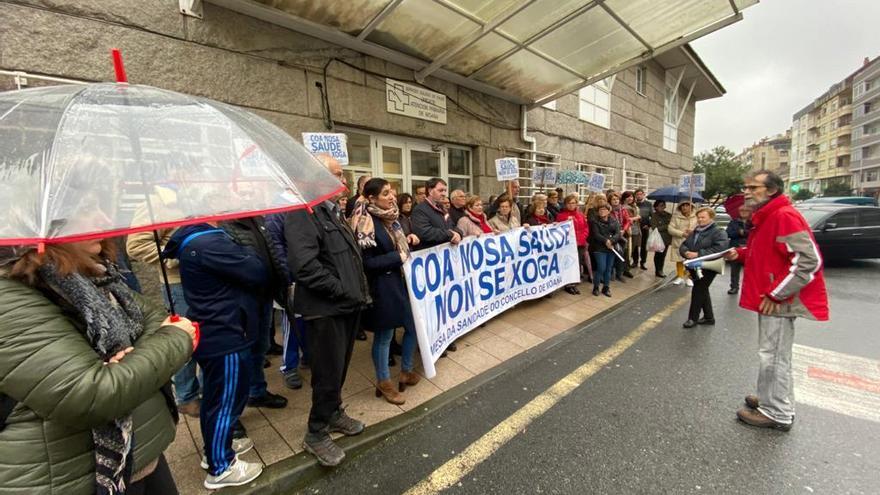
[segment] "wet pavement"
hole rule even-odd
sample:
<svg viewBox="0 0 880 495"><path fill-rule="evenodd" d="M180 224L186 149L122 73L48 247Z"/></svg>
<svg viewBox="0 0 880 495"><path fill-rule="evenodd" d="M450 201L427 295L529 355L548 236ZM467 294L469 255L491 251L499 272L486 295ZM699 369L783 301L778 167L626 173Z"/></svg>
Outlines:
<svg viewBox="0 0 880 495"><path fill-rule="evenodd" d="M633 299L618 311L577 331L556 337L554 346L518 363L496 379L389 438L302 489L301 493L432 493L419 484L430 475L451 493L791 493L876 494L880 485L880 385L880 262L858 262L826 269L832 312L831 323L797 320L794 357L798 421L789 433L753 428L738 422L734 416L745 394L753 393L757 374L757 316L738 308L737 297L727 295L727 277L718 277L711 288L718 325L685 329L680 325L686 318L687 288L671 286ZM571 381L573 375L584 381L523 422L518 423L534 404ZM575 371L616 349L618 356L587 375ZM635 329L645 330L641 339L620 342ZM658 322L646 320L666 310L672 315ZM507 437L503 436L507 426L518 429Z"/></svg>

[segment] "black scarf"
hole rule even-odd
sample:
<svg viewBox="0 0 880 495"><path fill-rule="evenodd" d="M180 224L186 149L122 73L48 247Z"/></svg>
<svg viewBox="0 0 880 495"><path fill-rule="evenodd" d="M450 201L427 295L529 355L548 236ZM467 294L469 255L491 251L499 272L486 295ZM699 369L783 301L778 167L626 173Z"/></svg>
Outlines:
<svg viewBox="0 0 880 495"><path fill-rule="evenodd" d="M133 345L143 331L143 313L133 297L132 292L125 284L122 276L113 264L103 263L102 267L106 270L103 275L88 277L78 273L62 276L58 274L56 268L50 264L43 265L39 270L40 277L51 289L65 300L78 313L85 325L85 336L94 350L105 363L118 352ZM101 495L124 494L129 484L133 470L132 419L129 415L92 428L96 471L96 494Z"/></svg>

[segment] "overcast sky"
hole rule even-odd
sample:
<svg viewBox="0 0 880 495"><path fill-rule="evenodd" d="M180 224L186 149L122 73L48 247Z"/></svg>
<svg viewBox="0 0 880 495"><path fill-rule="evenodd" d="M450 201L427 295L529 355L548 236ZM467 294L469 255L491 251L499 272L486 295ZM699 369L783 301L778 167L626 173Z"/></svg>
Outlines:
<svg viewBox="0 0 880 495"><path fill-rule="evenodd" d="M728 92L723 97L698 103L696 117L695 153L723 144L737 152L763 137L781 133L791 126L793 114L860 67L864 57L880 57L880 0L763 0L758 4L745 10L743 20L694 42L692 46Z"/></svg>

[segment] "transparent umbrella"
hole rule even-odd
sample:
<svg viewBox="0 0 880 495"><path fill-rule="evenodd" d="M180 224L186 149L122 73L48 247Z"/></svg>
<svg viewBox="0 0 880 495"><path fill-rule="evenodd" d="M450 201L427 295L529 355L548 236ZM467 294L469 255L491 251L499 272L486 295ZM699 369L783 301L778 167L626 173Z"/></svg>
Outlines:
<svg viewBox="0 0 880 495"><path fill-rule="evenodd" d="M337 194L342 186L305 148L273 124L249 112L222 103L146 86L109 83L78 86L59 86L0 93L0 245L33 245L108 237L157 228L285 211L311 206Z"/></svg>
<svg viewBox="0 0 880 495"><path fill-rule="evenodd" d="M344 187L316 158L285 132L257 115L222 103L147 86L105 83L88 85L59 86L0 93L0 246L33 247L39 249L45 244L82 241L208 221L247 217L310 207L339 193Z"/></svg>

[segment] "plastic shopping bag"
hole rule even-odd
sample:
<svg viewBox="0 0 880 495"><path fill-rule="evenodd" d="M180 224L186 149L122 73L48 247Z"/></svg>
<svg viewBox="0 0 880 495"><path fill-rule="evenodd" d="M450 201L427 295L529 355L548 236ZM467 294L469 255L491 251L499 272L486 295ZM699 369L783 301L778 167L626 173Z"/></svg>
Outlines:
<svg viewBox="0 0 880 495"><path fill-rule="evenodd" d="M647 243L647 247L648 251L653 252L663 252L666 248L665 244L657 228L651 228L648 236Z"/></svg>

